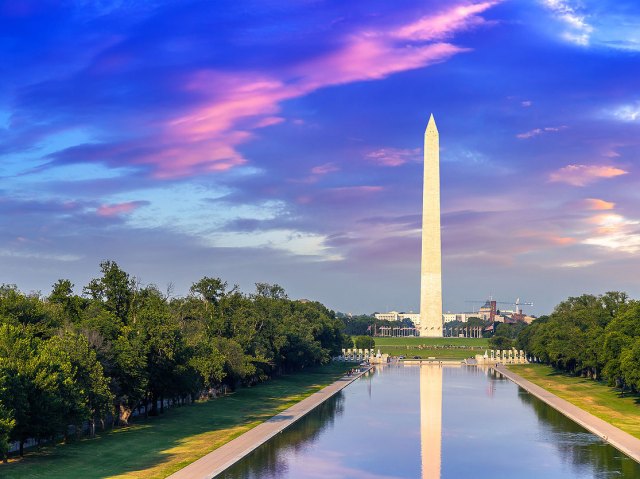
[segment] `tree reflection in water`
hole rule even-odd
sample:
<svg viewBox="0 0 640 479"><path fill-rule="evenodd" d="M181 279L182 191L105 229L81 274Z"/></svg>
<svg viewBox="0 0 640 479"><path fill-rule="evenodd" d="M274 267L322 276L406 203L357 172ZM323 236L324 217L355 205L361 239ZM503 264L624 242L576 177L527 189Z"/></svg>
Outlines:
<svg viewBox="0 0 640 479"><path fill-rule="evenodd" d="M622 453L562 414L519 387L519 399L535 411L540 425L540 439L553 446L558 450L563 462L570 465L580 474L586 477L601 478L619 477L626 478L640 478L640 465Z"/></svg>
<svg viewBox="0 0 640 479"><path fill-rule="evenodd" d="M259 447L244 459L217 476L222 479L249 479L254 478L267 479L285 477L288 466L287 457L308 447L315 442L322 432L333 425L335 418L342 414L344 405L344 397L342 391L321 404L315 409L288 428L282 433L277 435Z"/></svg>

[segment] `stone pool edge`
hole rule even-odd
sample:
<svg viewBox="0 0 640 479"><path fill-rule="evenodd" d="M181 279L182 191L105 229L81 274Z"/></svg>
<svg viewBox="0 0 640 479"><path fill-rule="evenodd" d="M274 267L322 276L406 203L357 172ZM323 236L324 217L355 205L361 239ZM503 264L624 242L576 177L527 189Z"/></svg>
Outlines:
<svg viewBox="0 0 640 479"><path fill-rule="evenodd" d="M541 387L523 378L499 364L491 367L531 394L603 440L640 464L640 439L639 439L624 431L561 398Z"/></svg>
<svg viewBox="0 0 640 479"><path fill-rule="evenodd" d="M166 479L212 479L243 458L310 412L325 401L333 396L371 369L371 365L359 373L343 377L260 424L234 439L172 474Z"/></svg>

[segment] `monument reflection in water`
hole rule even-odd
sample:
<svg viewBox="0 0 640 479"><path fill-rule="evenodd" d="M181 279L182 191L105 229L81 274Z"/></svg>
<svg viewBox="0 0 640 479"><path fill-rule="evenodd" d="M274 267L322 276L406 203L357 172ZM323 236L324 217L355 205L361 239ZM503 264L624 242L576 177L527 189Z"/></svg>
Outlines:
<svg viewBox="0 0 640 479"><path fill-rule="evenodd" d="M443 367L435 364L420 365L420 426L422 479L440 479L441 471L442 417Z"/></svg>
<svg viewBox="0 0 640 479"><path fill-rule="evenodd" d="M640 478L640 465L523 390L509 380L478 367L430 364L421 365L386 364L353 383L218 477L225 479L434 479L456 479L470 477L477 479L541 479L583 479Z"/></svg>

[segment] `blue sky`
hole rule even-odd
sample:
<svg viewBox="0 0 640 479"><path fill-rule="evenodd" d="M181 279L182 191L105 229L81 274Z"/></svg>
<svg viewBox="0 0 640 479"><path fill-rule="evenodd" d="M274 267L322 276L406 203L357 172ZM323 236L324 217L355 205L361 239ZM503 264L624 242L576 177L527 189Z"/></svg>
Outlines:
<svg viewBox="0 0 640 479"><path fill-rule="evenodd" d="M467 2L447 1L334 1L99 2L79 1L0 1L0 281L47 293L55 279L67 277L80 287L98 274L98 262L111 258L142 281L182 294L201 276L221 276L249 292L256 281L278 282L294 297L314 298L340 311L414 310L418 307L422 137L429 114L434 113L441 135L444 306L449 310L467 309L466 301L493 296L507 302L518 297L535 303L532 312L543 314L569 295L620 289L640 297L636 276L640 246L638 170L640 145L640 8L636 2L548 0Z"/></svg>

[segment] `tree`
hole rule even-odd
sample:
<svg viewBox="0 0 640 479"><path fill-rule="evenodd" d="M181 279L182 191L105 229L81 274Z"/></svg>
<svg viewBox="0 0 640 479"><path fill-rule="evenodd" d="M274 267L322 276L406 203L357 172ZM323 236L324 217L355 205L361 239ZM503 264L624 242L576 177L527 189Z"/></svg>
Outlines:
<svg viewBox="0 0 640 479"><path fill-rule="evenodd" d="M92 299L102 302L106 309L114 314L123 323L127 322L129 310L134 293L135 282L126 272L121 269L115 261L103 261L100 265L102 276L101 278L94 279L84 288L85 294L89 295Z"/></svg>
<svg viewBox="0 0 640 479"><path fill-rule="evenodd" d="M482 319L483 318L475 317L469 317L466 322L465 325L471 327L483 327L488 326L489 322Z"/></svg>
<svg viewBox="0 0 640 479"><path fill-rule="evenodd" d="M15 425L15 420L13 417L12 413L0 404L0 455L3 463L7 463L7 455L9 448L10 443L9 440L10 434Z"/></svg>
<svg viewBox="0 0 640 479"><path fill-rule="evenodd" d="M190 291L191 293L200 295L205 301L214 305L218 304L220 300L227 292L228 283L218 278L205 277L197 282L192 284Z"/></svg>
<svg viewBox="0 0 640 479"><path fill-rule="evenodd" d="M289 299L284 289L280 286L276 284L262 283L256 283L256 295L265 297L273 299Z"/></svg>
<svg viewBox="0 0 640 479"><path fill-rule="evenodd" d="M112 402L114 397L109 388L109 381L105 376L102 366L97 359L96 353L90 346L89 342L83 335L67 332L54 337L46 343L45 350L60 363L68 362L72 366L70 377L73 383L74 387L78 388L79 400L82 404L74 422L79 428L81 422L88 419L90 424L90 432L91 436L95 435L96 420L102 420L112 412Z"/></svg>
<svg viewBox="0 0 640 479"><path fill-rule="evenodd" d="M148 392L152 400L152 414L156 416L158 400L160 401L160 413L164 407L164 399L176 391L176 385L179 381L177 374L178 367L182 362L182 357L184 350L184 345L178 322L173 317L163 296L154 285L140 290L135 306L139 329L145 338L145 347L146 357L145 364Z"/></svg>
<svg viewBox="0 0 640 479"><path fill-rule="evenodd" d="M491 349L500 350L505 350L513 348L513 341L505 336L495 335L489 339L489 345Z"/></svg>
<svg viewBox="0 0 640 479"><path fill-rule="evenodd" d="M145 396L148 384L147 367L147 348L146 339L140 332L139 328L134 328L130 326L124 326L120 334L113 343L113 366L109 374L111 381L111 389L115 397L115 405L118 411L118 419L121 424L127 424L133 410Z"/></svg>
<svg viewBox="0 0 640 479"><path fill-rule="evenodd" d="M225 377L225 357L217 347L211 342L207 341L198 344L189 361L189 365L198 373L206 390L209 390L216 385L221 383Z"/></svg>
<svg viewBox="0 0 640 479"><path fill-rule="evenodd" d="M35 334L42 337L50 335L55 328L60 327L62 323L62 319L58 312L43 302L38 294L32 294L26 295L20 292L15 285L2 285L0 288L0 322L18 324L29 328Z"/></svg>
<svg viewBox="0 0 640 479"><path fill-rule="evenodd" d="M354 342L356 350L357 349L373 349L375 346L375 341L373 337L369 336L356 336Z"/></svg>
<svg viewBox="0 0 640 479"><path fill-rule="evenodd" d="M83 300L74 294L73 289L74 285L69 279L60 279L52 286L52 290L48 298L49 303L59 304L67 318L73 322L78 322L83 304Z"/></svg>
<svg viewBox="0 0 640 479"><path fill-rule="evenodd" d="M31 394L33 389L32 378L28 373L28 363L37 353L38 340L31 335L29 330L23 330L10 324L0 325L0 403L9 412L14 422L8 438L13 441L19 441L19 454L23 455L24 443L29 437L33 437L34 428L33 423L39 419L32 414L32 401L36 396Z"/></svg>
<svg viewBox="0 0 640 479"><path fill-rule="evenodd" d="M620 359L620 371L625 384L636 391L640 391L640 338L637 338L634 342L631 348L625 349L622 351Z"/></svg>
<svg viewBox="0 0 640 479"><path fill-rule="evenodd" d="M625 382L625 376L622 371L621 367L622 353L626 350L631 348L633 344L633 338L617 330L610 330L605 333L602 349L603 374L607 379L608 385L624 388Z"/></svg>

